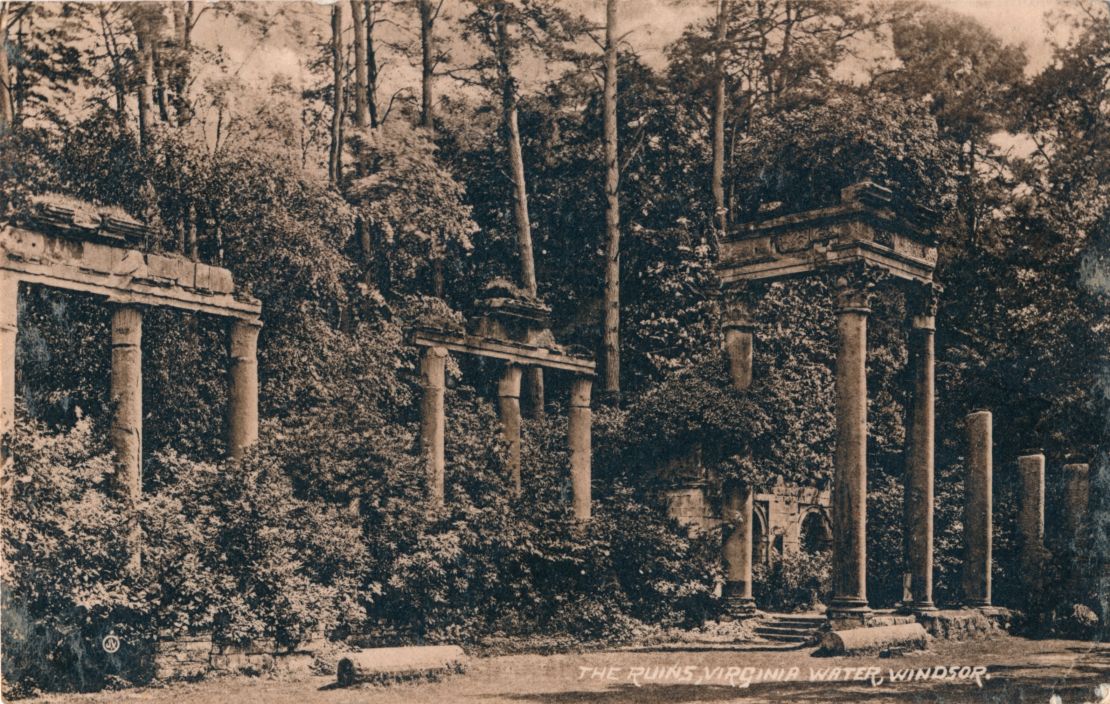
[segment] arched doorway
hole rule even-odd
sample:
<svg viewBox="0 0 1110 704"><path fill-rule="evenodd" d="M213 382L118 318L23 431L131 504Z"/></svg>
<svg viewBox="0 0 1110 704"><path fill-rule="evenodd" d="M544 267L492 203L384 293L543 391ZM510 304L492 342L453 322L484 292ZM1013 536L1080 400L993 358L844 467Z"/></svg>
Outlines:
<svg viewBox="0 0 1110 704"><path fill-rule="evenodd" d="M831 550L832 537L830 524L828 518L820 510L814 510L807 513L803 518L801 526L801 546L804 551L811 554L816 554Z"/></svg>
<svg viewBox="0 0 1110 704"><path fill-rule="evenodd" d="M753 512L752 552L753 564L767 564L768 560L768 544L766 520L765 516L760 506L755 506Z"/></svg>

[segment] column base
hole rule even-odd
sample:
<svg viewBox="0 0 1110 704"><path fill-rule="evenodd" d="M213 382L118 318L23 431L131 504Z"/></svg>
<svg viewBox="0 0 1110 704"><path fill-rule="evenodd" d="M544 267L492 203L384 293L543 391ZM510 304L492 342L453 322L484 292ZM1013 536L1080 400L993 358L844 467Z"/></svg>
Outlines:
<svg viewBox="0 0 1110 704"><path fill-rule="evenodd" d="M911 602L902 604L899 610L904 613L908 613L917 614L929 612L934 612L939 610L932 601L922 601L924 602L911 601Z"/></svg>
<svg viewBox="0 0 1110 704"><path fill-rule="evenodd" d="M870 620L873 612L868 605L866 599L855 597L835 597L826 609L826 617L833 630L843 630L853 628L865 627Z"/></svg>
<svg viewBox="0 0 1110 704"><path fill-rule="evenodd" d="M971 609L978 609L987 610L995 608L989 599L965 599L961 604L964 608Z"/></svg>
<svg viewBox="0 0 1110 704"><path fill-rule="evenodd" d="M754 598L750 596L745 596L746 586L743 582L725 582L723 592L725 607L725 614L732 618L747 618L755 615L757 610Z"/></svg>
<svg viewBox="0 0 1110 704"><path fill-rule="evenodd" d="M733 596L725 598L725 610L724 617L734 619L742 619L754 617L757 613L757 610L754 598L748 597Z"/></svg>

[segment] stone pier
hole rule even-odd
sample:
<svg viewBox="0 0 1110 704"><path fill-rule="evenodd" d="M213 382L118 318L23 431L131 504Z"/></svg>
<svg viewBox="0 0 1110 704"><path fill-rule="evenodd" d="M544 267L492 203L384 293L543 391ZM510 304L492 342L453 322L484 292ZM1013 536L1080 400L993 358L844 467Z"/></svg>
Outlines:
<svg viewBox="0 0 1110 704"><path fill-rule="evenodd" d="M127 569L137 575L141 567L141 534L135 510L141 497L142 439L142 312L137 306L117 305L113 310L111 322L111 362L110 403L112 411L110 439L114 454L115 471L114 482L117 492L127 502L131 518L128 525L130 557Z"/></svg>
<svg viewBox="0 0 1110 704"><path fill-rule="evenodd" d="M930 289L913 317L910 339L911 354L914 362L914 382L910 424L907 430L909 437L905 485L905 511L907 543L907 557L911 601L905 606L914 611L935 610L932 598L933 574L934 438L935 428L935 344L934 340L936 303L935 294Z"/></svg>
<svg viewBox="0 0 1110 704"><path fill-rule="evenodd" d="M970 607L991 607L992 533L992 498L993 464L992 413L985 410L977 410L966 416L967 449L965 485L964 528L965 549L963 563L962 583L964 602Z"/></svg>
<svg viewBox="0 0 1110 704"><path fill-rule="evenodd" d="M498 386L499 408L502 435L508 447L507 468L514 495L519 495L522 489L521 468L521 405L520 400L521 390L522 368L514 363L506 363Z"/></svg>
<svg viewBox="0 0 1110 704"><path fill-rule="evenodd" d="M1085 463L1070 463L1063 466L1065 486L1064 539L1066 546L1073 555L1081 553L1085 549L1087 527L1089 523L1090 487L1090 478L1089 465Z"/></svg>
<svg viewBox="0 0 1110 704"><path fill-rule="evenodd" d="M10 446L15 425L15 382L16 360L16 339L18 323L18 279L0 270L0 484L11 481L11 451Z"/></svg>
<svg viewBox="0 0 1110 704"><path fill-rule="evenodd" d="M1018 468L1021 488L1018 518L1022 570L1028 594L1032 595L1040 591L1041 586L1041 576L1046 552L1044 545L1045 485L1045 456L1037 450L1018 457Z"/></svg>
<svg viewBox="0 0 1110 704"><path fill-rule="evenodd" d="M441 509L444 504L445 458L444 444L445 422L445 368L448 351L441 347L427 347L423 354L421 364L421 382L423 389L421 434L421 451L426 461L426 490L430 509Z"/></svg>
<svg viewBox="0 0 1110 704"><path fill-rule="evenodd" d="M866 588L867 395L866 378L868 295L864 283L843 278L838 281L837 304L839 345L836 361L836 440L833 497L833 597L828 609L829 618L842 623L865 620L870 611L867 603Z"/></svg>
<svg viewBox="0 0 1110 704"><path fill-rule="evenodd" d="M237 320L231 323L230 340L230 386L227 429L227 443L229 455L233 460L239 460L258 439L258 403L259 393L257 345L261 324L254 321Z"/></svg>
<svg viewBox="0 0 1110 704"><path fill-rule="evenodd" d="M591 427L592 423L591 400L592 378L579 376L573 380L571 388L568 427L568 438L570 454L570 467L572 490L572 503L575 518L579 521L588 521L591 516Z"/></svg>
<svg viewBox="0 0 1110 704"><path fill-rule="evenodd" d="M751 615L756 611L752 590L753 492L750 486L732 482L725 488L725 504L723 516L727 524L731 524L732 528L724 538L723 551L725 566L725 576L724 595L728 602L730 614L740 616Z"/></svg>

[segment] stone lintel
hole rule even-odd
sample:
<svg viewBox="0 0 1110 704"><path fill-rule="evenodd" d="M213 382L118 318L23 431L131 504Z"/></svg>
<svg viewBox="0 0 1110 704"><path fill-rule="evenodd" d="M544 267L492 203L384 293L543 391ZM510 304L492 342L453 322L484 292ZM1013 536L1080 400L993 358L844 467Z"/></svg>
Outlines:
<svg viewBox="0 0 1110 704"><path fill-rule="evenodd" d="M544 347L524 343L465 335L427 328L418 328L411 331L410 336L413 344L422 347L442 347L450 351L503 360L526 367L539 367L572 372L579 375L592 377L595 372L595 364L592 360L556 352Z"/></svg>
<svg viewBox="0 0 1110 704"><path fill-rule="evenodd" d="M193 261L181 256L144 252L98 241L77 240L10 226L0 227L0 268L24 282L105 297L113 303L143 306L167 307L251 321L259 319L262 307L256 299L235 295L232 275L227 269Z"/></svg>

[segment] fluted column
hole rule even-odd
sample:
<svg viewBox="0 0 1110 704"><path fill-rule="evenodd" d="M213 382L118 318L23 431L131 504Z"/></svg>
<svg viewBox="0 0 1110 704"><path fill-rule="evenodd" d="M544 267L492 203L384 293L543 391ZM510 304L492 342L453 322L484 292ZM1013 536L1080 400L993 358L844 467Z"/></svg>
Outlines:
<svg viewBox="0 0 1110 704"><path fill-rule="evenodd" d="M866 385L867 317L870 312L866 282L860 277L852 276L838 280L837 309L839 342L836 363L836 439L833 502L833 598L827 611L830 619L865 618L869 611L866 594L867 393Z"/></svg>
<svg viewBox="0 0 1110 704"><path fill-rule="evenodd" d="M591 514L591 434L592 414L590 405L591 399L592 379L580 376L572 381L568 425L568 437L572 491L573 496L572 501L575 518L580 521L589 521Z"/></svg>
<svg viewBox="0 0 1110 704"><path fill-rule="evenodd" d="M507 468L514 494L519 495L522 487L521 474L521 407L520 403L522 368L515 364L507 363L498 385L500 418L503 438L508 446Z"/></svg>
<svg viewBox="0 0 1110 704"><path fill-rule="evenodd" d="M967 443L966 473L965 477L964 536L965 545L962 576L962 585L965 605L977 607L991 606L992 534L992 500L993 462L992 415L990 411L976 410L966 416L965 423Z"/></svg>
<svg viewBox="0 0 1110 704"><path fill-rule="evenodd" d="M1037 593L1041 587L1041 573L1045 557L1044 536L1045 457L1040 451L1031 451L1018 458L1018 466L1021 490L1018 520L1020 539L1022 572L1028 596Z"/></svg>
<svg viewBox="0 0 1110 704"><path fill-rule="evenodd" d="M15 383L16 361L16 342L18 322L18 280L9 274L0 271L0 484L11 479L11 452L10 445L15 426Z"/></svg>
<svg viewBox="0 0 1110 704"><path fill-rule="evenodd" d="M935 398L935 316L937 303L935 293L931 288L913 303L917 309L912 319L910 342L914 382L910 424L907 430L909 437L905 484L905 529L907 537L907 560L910 579L910 603L906 606L915 611L935 610L932 599L933 575Z"/></svg>
<svg viewBox="0 0 1110 704"><path fill-rule="evenodd" d="M426 490L430 509L443 508L445 493L444 485L445 467L444 436L445 430L445 368L448 351L441 347L427 347L423 354L421 364L421 381L423 389L421 436L421 450L426 462Z"/></svg>
<svg viewBox="0 0 1110 704"><path fill-rule="evenodd" d="M128 568L135 575L141 569L141 535L137 515L137 505L141 497L142 429L142 376L141 365L142 312L138 307L127 305L115 305L111 321L111 362L110 403L113 411L110 428L110 439L114 454L115 470L114 483L117 491L128 505L129 519L128 529L130 558Z"/></svg>
<svg viewBox="0 0 1110 704"><path fill-rule="evenodd" d="M261 326L259 322L236 320L231 324L230 339L230 382L227 433L227 444L229 456L234 460L239 460L258 439L258 407L259 395L257 341Z"/></svg>
<svg viewBox="0 0 1110 704"><path fill-rule="evenodd" d="M725 300L722 313L723 345L729 359L730 377L734 388L741 390L749 388L753 378L753 338L754 326L749 307L737 294Z"/></svg>
<svg viewBox="0 0 1110 704"><path fill-rule="evenodd" d="M724 519L733 527L725 537L723 549L725 566L725 577L724 594L729 604L729 610L735 615L749 615L754 612L755 604L752 592L753 518L753 492L750 486L732 482L726 487Z"/></svg>

